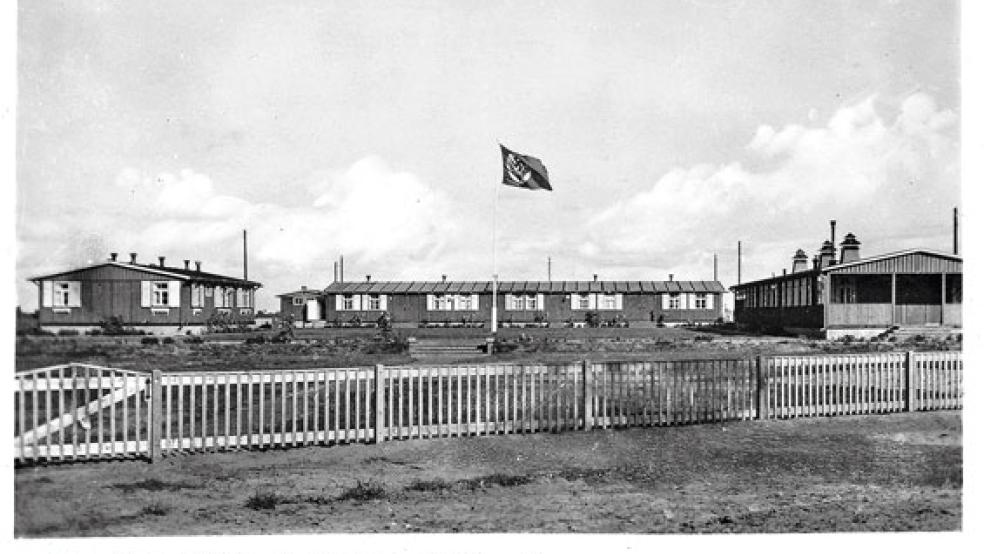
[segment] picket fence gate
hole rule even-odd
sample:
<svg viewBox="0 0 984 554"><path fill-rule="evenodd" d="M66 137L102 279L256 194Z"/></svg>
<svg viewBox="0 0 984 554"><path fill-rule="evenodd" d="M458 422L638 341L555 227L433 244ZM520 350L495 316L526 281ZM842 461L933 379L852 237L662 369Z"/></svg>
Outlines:
<svg viewBox="0 0 984 554"><path fill-rule="evenodd" d="M75 363L16 373L15 380L15 459L17 463L126 458L158 459L166 454L482 435L545 432L638 426L665 426L730 421L962 408L962 357L959 351L807 356L774 356L746 359L530 364L476 364L215 372L142 372Z"/></svg>

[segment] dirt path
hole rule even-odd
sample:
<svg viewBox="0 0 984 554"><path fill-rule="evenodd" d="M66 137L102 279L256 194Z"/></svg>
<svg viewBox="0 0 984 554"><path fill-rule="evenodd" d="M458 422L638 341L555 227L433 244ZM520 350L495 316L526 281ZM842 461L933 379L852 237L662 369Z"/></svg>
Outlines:
<svg viewBox="0 0 984 554"><path fill-rule="evenodd" d="M960 412L941 412L643 429L414 441L277 451L176 456L153 465L137 461L19 469L15 477L15 534L19 536L77 536L327 532L578 532L661 533L934 530L957 530L961 524L962 453Z"/></svg>

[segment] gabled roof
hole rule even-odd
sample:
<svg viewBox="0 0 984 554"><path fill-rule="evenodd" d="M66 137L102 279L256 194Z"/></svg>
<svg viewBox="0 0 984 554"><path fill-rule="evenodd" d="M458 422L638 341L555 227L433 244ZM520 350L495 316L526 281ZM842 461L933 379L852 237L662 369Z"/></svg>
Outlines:
<svg viewBox="0 0 984 554"><path fill-rule="evenodd" d="M27 280L36 281L53 278L72 273L90 270L102 267L111 266L157 275L170 278L191 281L200 281L219 284L241 286L245 284L256 287L260 287L262 283L217 274L180 268L147 264L134 264L115 261L106 261L94 265L77 268L50 274L32 277Z"/></svg>
<svg viewBox="0 0 984 554"><path fill-rule="evenodd" d="M719 282L712 281L505 281L499 281L496 292L504 294L569 293L647 294L673 292L704 292L719 293L727 291ZM327 294L467 294L490 293L493 284L489 281L446 281L430 282L426 281L388 282L355 281L330 283L323 291Z"/></svg>

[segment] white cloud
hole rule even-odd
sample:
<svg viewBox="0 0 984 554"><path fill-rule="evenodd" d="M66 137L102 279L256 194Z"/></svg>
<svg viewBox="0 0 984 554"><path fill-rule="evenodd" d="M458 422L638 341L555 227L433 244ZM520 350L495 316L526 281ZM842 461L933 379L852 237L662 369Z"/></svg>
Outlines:
<svg viewBox="0 0 984 554"><path fill-rule="evenodd" d="M651 189L621 201L593 218L589 227L599 252L617 253L624 258L659 257L660 264L681 274L699 270L708 252L725 248L730 251L738 239L756 246L743 278L754 278L785 267L795 248L801 247L812 253L827 236L827 219L840 221L839 234L854 231L871 252L921 245L939 248L947 231L949 208L959 203L959 155L956 135L956 113L938 108L932 97L919 92L893 104L874 96L838 110L824 126L786 125L780 129L760 125L747 147L748 159L716 166L702 165L675 169L660 177ZM885 104L893 117L878 114ZM581 248L582 255L591 256L593 251Z"/></svg>

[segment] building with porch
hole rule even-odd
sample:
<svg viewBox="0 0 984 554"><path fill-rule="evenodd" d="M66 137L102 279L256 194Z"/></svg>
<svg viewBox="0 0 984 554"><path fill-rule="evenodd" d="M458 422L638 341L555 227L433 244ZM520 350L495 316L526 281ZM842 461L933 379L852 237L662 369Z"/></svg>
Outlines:
<svg viewBox="0 0 984 554"><path fill-rule="evenodd" d="M810 267L805 253L800 249L794 256L792 270L781 275L731 286L735 296L735 322L744 327L807 334L819 334L827 338L847 336L872 337L892 328L960 328L962 324L962 260L961 256L925 249L913 249L862 258L860 254L860 242L849 232L841 243L841 256L838 262L833 240L825 241Z"/></svg>

